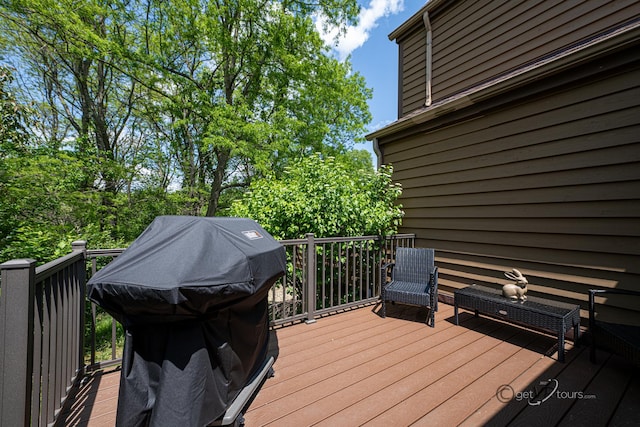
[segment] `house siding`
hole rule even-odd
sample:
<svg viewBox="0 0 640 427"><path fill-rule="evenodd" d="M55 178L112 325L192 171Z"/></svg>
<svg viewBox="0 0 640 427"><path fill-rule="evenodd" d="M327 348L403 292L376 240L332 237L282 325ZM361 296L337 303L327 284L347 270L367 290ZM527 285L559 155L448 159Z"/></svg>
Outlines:
<svg viewBox="0 0 640 427"><path fill-rule="evenodd" d="M640 16L640 4L637 0L587 1L510 0L485 2L469 1L450 2L430 13L433 41L433 55L432 94L434 101L461 91L480 82L485 81L607 30L621 23ZM402 89L400 93L401 106L399 118L424 106L426 85L424 72L426 31L422 22L417 22L411 30L399 36L396 41L403 46L400 71Z"/></svg>
<svg viewBox="0 0 640 427"><path fill-rule="evenodd" d="M400 232L416 233L418 246L436 248L442 289L450 291L474 283L498 286L507 282L501 273L515 267L522 270L530 280L529 292L534 295L552 295L556 299L580 303L586 308L587 290L593 287L639 289L640 278L640 47L636 45L575 69L534 82L511 93L432 120L379 140L384 162L394 165L394 179L403 185L403 193L400 200L406 214ZM639 308L622 301L617 303L616 315L637 317Z"/></svg>
<svg viewBox="0 0 640 427"><path fill-rule="evenodd" d="M403 76L402 80L399 103L399 116L403 116L407 113L423 107L426 100L426 31L423 26L418 26L415 31L407 36L400 45L402 52L400 59L400 68L399 75Z"/></svg>

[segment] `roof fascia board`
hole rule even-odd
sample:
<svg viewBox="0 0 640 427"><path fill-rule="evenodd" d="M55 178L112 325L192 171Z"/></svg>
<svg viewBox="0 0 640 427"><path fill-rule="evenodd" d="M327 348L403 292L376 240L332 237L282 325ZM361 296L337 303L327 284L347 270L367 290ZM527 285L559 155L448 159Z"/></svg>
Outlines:
<svg viewBox="0 0 640 427"><path fill-rule="evenodd" d="M397 39L401 35L408 30L417 24L422 23L424 14L431 12L446 0L429 0L424 6L396 29L388 35L389 40L393 41Z"/></svg>

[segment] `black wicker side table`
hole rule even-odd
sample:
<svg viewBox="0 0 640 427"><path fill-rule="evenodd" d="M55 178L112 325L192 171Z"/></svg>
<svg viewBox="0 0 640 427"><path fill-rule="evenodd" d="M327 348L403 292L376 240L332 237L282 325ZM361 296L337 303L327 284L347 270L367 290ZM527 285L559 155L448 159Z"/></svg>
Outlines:
<svg viewBox="0 0 640 427"><path fill-rule="evenodd" d="M510 322L542 329L558 333L558 361L564 362L564 348L565 334L570 328L574 328L574 343L578 340L580 332L580 306L530 296L525 302L511 300L503 297L500 290L474 285L454 291L454 304L455 322L458 326L458 311L459 307L475 311L476 316L482 314Z"/></svg>

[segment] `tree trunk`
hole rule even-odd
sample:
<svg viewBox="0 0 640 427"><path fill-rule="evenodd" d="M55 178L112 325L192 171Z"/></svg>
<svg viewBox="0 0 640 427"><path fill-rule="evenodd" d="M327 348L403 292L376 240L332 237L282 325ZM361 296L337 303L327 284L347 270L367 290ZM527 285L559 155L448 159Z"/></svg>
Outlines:
<svg viewBox="0 0 640 427"><path fill-rule="evenodd" d="M222 149L220 150L216 150L217 158L217 164L214 173L214 178L211 187L209 202L207 209L206 216L211 217L215 216L219 204L219 200L222 190L222 186L225 178L225 174L231 153L229 149Z"/></svg>

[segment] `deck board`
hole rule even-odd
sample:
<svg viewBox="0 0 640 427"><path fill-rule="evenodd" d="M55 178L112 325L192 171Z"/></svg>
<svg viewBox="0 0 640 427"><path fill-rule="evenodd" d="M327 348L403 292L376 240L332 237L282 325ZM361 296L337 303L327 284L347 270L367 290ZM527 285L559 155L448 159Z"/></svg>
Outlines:
<svg viewBox="0 0 640 427"><path fill-rule="evenodd" d="M609 425L616 426L638 426L638 414L640 414L640 374L636 369L635 373L627 371L632 377L626 390L615 412L611 418Z"/></svg>
<svg viewBox="0 0 640 427"><path fill-rule="evenodd" d="M572 406L559 425L562 426L589 425L606 425L614 413L629 384L632 379L629 375L630 370L619 369L622 365L619 361L617 364L615 358L609 357L604 364L584 390L583 394L589 399L575 400ZM593 402L597 399L598 404L594 406ZM635 415L639 417L638 421L640 424L640 413Z"/></svg>
<svg viewBox="0 0 640 427"><path fill-rule="evenodd" d="M446 367L439 370L434 368L440 360L443 353L450 354L463 348L474 344L479 339L472 333L459 334L455 327L450 327L438 334L434 335L432 340L426 338L421 341L427 348L405 353L406 357L398 362L391 360L383 360L384 365L364 380L358 383L354 383L337 393L335 397L340 404L332 408L337 414L322 420L324 425L335 425L342 420L349 420L348 425L358 425L366 422L376 415L393 407L424 388L426 379L430 377L440 378L446 374ZM401 348L396 350L397 354L402 355L407 350Z"/></svg>
<svg viewBox="0 0 640 427"><path fill-rule="evenodd" d="M274 377L267 379L247 409L245 416L246 426L358 426L459 425L468 426L491 425L603 425L609 422L616 425L633 425L640 410L640 376L638 370L616 356L601 351L596 365L590 363L588 347L567 342L566 364L557 362L556 337L461 311L460 326L453 325L453 306L441 303L434 329L425 325L427 310L399 305L388 307L387 318L379 317L379 306L367 306L320 318L314 324L299 324L276 328L272 333L270 351L276 357ZM90 376L73 400L72 408L64 417L64 425L101 427L115 425L119 374L118 370ZM508 394L540 389L540 380L557 379L561 391L580 392L594 399L568 399L551 398L537 406L530 406L526 398L519 400ZM506 386L507 402L501 402L496 393L501 386Z"/></svg>

